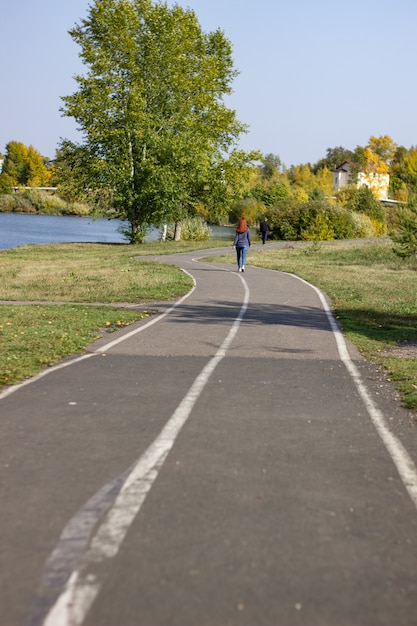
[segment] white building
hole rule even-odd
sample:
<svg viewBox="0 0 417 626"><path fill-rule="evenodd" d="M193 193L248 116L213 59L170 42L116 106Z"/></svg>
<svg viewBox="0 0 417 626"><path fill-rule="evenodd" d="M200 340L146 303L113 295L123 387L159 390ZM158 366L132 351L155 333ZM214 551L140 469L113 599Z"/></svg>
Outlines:
<svg viewBox="0 0 417 626"><path fill-rule="evenodd" d="M389 174L385 174L373 172L369 173L362 172L358 172L357 176L356 185L357 189L363 186L370 188L377 199L382 200L388 199L389 181L390 179ZM333 171L333 190L336 192L345 186L353 183L353 177L352 172L353 168L353 164L347 161L343 163Z"/></svg>

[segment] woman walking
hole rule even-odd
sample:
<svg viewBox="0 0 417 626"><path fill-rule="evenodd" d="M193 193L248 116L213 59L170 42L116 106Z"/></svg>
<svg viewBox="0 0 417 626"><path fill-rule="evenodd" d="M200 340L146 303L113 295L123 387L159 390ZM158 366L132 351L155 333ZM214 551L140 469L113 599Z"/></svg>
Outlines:
<svg viewBox="0 0 417 626"><path fill-rule="evenodd" d="M250 233L247 223L246 219L244 217L240 217L238 223L235 235L234 244L233 244L236 249L237 256L238 272L244 272L245 270L246 258L248 250L251 244Z"/></svg>

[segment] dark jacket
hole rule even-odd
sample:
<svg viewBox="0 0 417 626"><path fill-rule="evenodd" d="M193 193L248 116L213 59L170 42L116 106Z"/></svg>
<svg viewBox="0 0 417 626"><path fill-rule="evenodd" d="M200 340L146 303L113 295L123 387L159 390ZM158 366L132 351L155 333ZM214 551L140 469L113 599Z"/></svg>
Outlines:
<svg viewBox="0 0 417 626"><path fill-rule="evenodd" d="M266 221L262 221L260 224L260 229L261 233L268 233L268 235L270 231L270 227L268 222Z"/></svg>
<svg viewBox="0 0 417 626"><path fill-rule="evenodd" d="M242 233L236 232L235 236L234 243L233 245L237 247L250 247L251 243L250 235L250 231L248 228L246 231Z"/></svg>

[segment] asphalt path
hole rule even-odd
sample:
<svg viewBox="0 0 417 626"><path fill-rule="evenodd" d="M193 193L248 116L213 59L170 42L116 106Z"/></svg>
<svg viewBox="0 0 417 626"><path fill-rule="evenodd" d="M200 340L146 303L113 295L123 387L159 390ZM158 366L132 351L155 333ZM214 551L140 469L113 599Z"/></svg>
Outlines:
<svg viewBox="0 0 417 626"><path fill-rule="evenodd" d="M162 258L190 272L196 282L192 292L175 304L161 304L155 316L93 343L85 354L65 361L27 383L0 396L1 495L0 548L0 626L350 626L411 626L417 624L417 441L414 419L397 402L388 381L344 340L323 293L292 275L248 266L244 274L237 273L235 266L206 263L203 256L224 253L224 249Z"/></svg>

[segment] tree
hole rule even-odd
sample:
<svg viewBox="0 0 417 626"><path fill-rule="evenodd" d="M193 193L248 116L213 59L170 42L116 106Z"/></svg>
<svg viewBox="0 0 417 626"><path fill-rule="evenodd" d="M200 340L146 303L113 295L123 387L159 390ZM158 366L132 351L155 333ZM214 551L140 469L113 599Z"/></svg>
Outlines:
<svg viewBox="0 0 417 626"><path fill-rule="evenodd" d="M393 249L396 254L403 258L414 257L417 261L417 196L413 194L409 197L409 202L407 207L400 211L398 227L396 232L391 233L391 237L394 243L396 244Z"/></svg>
<svg viewBox="0 0 417 626"><path fill-rule="evenodd" d="M333 148L328 148L326 152L326 157L317 162L313 167L313 170L316 174L321 168L326 168L332 172L336 167L340 166L344 162L349 161L353 161L354 157L354 153L350 150L346 149L341 146Z"/></svg>
<svg viewBox="0 0 417 626"><path fill-rule="evenodd" d="M282 163L280 157L271 153L269 153L261 158L261 164L260 169L262 177L266 179L270 179L279 174L282 166Z"/></svg>
<svg viewBox="0 0 417 626"><path fill-rule="evenodd" d="M219 198L220 189L227 197L227 181L224 175L239 136L246 128L237 120L235 112L224 105L223 97L231 92L231 84L237 73L233 68L231 44L220 30L206 34L202 30L194 11L175 5L171 8L161 2L154 3L149 0L96 0L89 8L88 16L69 32L81 49L80 55L88 70L86 76L77 76L78 92L63 98L63 114L75 118L83 135L83 142L78 145L65 140L61 146L60 163L78 184L99 196L111 196L120 217L130 223L129 237L132 242L141 240L147 224L181 220L191 213L198 202Z"/></svg>
<svg viewBox="0 0 417 626"><path fill-rule="evenodd" d="M12 186L28 186L33 187L48 186L50 182L51 174L45 165L45 160L37 150L32 146L27 147L22 142L10 141L6 147L6 152L2 172L2 176L7 176L7 180L10 181Z"/></svg>
<svg viewBox="0 0 417 626"><path fill-rule="evenodd" d="M393 160L398 146L392 139L389 135L386 135L378 137L371 136L368 142L367 148L369 148L373 153L377 154L382 161L388 164Z"/></svg>
<svg viewBox="0 0 417 626"><path fill-rule="evenodd" d="M22 185L26 185L26 176L27 156L28 150L26 146L22 143L14 141L10 141L6 146L6 153L2 171L3 174L7 174L10 178L14 186Z"/></svg>

